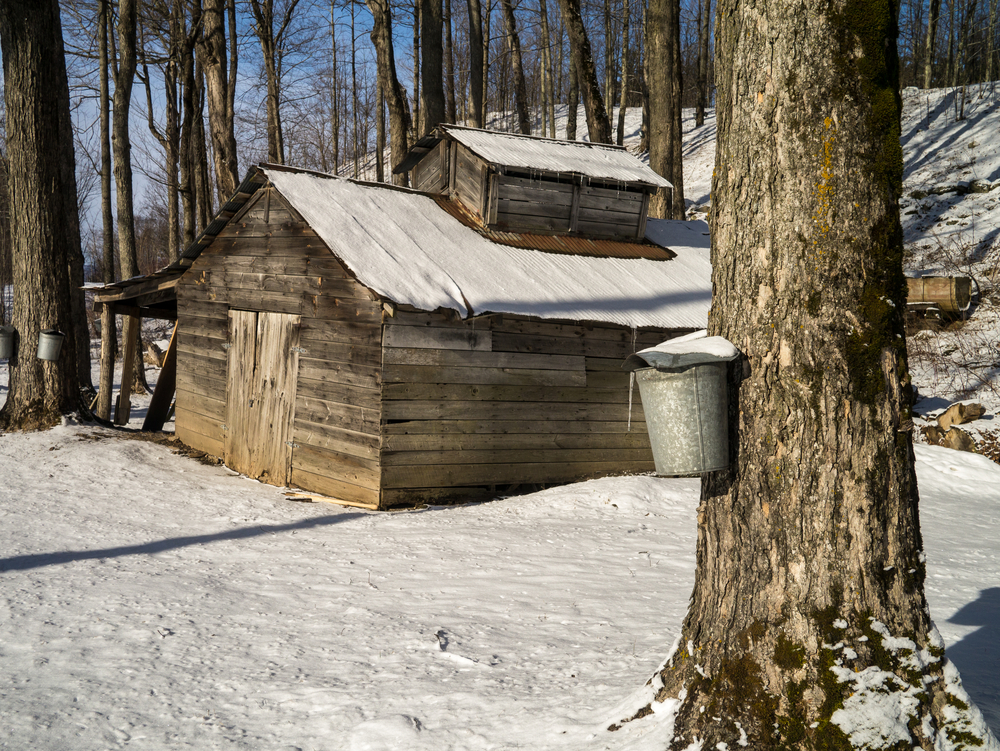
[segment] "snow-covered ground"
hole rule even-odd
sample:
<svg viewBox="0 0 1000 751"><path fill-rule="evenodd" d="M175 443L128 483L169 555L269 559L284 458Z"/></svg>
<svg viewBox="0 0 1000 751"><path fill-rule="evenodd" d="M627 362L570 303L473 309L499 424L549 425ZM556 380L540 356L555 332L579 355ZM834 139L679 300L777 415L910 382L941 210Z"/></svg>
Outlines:
<svg viewBox="0 0 1000 751"><path fill-rule="evenodd" d="M639 477L611 478L483 504L385 514L288 500L280 490L176 454L169 447L86 426L67 424L43 433L0 437L0 749L343 749L347 751L516 749L660 749L656 717L608 733L605 727L641 706L645 682L663 660L678 633L693 581L697 481ZM917 445L922 527L928 562L927 592L931 611L970 694L996 733L1000 726L1000 467L980 456ZM1000 156L996 156L997 109L988 98L967 103L965 125L948 118L947 92L906 94L907 195L930 186L1000 178ZM982 299L963 330L926 335L941 357L916 359L913 372L927 411L960 397L982 400L989 410L977 428L991 430L997 408L997 317ZM949 270L922 241L976 248L967 267L988 283L997 260L989 227L1000 226L994 193L914 198L917 213L904 216L912 270ZM708 204L715 119L698 130L688 118L685 187L695 209ZM141 425L146 399L139 398L130 424ZM639 118L630 112L625 127L634 141ZM0 364L0 399L6 390L6 364Z"/></svg>

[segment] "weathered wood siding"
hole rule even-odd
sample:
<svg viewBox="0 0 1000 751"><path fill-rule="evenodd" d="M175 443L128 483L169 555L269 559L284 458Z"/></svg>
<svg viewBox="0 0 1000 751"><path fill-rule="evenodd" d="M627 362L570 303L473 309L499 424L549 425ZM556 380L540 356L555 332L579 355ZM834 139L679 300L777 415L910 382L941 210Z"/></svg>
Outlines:
<svg viewBox="0 0 1000 751"><path fill-rule="evenodd" d="M179 326L176 431L186 444L218 456L224 455L227 388L228 309L275 312L299 316L297 381L292 436L291 483L316 492L362 503L378 504L381 307L364 287L354 281L311 229L273 191L269 197L264 188L197 259L178 285L178 316Z"/></svg>
<svg viewBox="0 0 1000 751"><path fill-rule="evenodd" d="M654 471L638 390L634 390L629 431L629 376L620 368L627 355L682 332L659 330L632 331L621 326L556 323L510 316L491 316L461 323L439 314L398 312L385 320L383 367L382 501L384 506L490 496L518 485L561 483L618 473Z"/></svg>
<svg viewBox="0 0 1000 751"><path fill-rule="evenodd" d="M641 191L579 183L567 178L561 181L547 175L530 175L502 174L492 183L496 192L495 213L488 218L500 230L535 232L572 232L594 237L640 239L644 232L649 195Z"/></svg>
<svg viewBox="0 0 1000 751"><path fill-rule="evenodd" d="M488 173L487 165L460 143L452 143L450 147L454 164L452 172L451 192L473 213L482 218L486 216L487 208L484 202L486 198L486 181Z"/></svg>
<svg viewBox="0 0 1000 751"><path fill-rule="evenodd" d="M449 185L449 150L447 141L441 141L413 168L413 187L422 191L437 193L442 193L446 191Z"/></svg>

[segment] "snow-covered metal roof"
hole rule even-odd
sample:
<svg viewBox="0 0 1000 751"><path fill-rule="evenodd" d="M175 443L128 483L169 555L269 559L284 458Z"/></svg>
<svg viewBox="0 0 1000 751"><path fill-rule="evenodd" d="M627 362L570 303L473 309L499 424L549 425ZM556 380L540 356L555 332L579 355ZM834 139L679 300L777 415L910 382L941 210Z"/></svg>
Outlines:
<svg viewBox="0 0 1000 751"><path fill-rule="evenodd" d="M530 171L584 176L596 180L623 183L639 183L649 186L670 188L671 183L651 169L623 147L580 141L567 141L492 131L443 124L414 147L414 159L409 159L399 168L408 169L433 147L435 143L445 137L456 140L488 163L501 166Z"/></svg>
<svg viewBox="0 0 1000 751"><path fill-rule="evenodd" d="M673 259L612 258L553 253L496 244L467 227L423 193L368 184L318 174L264 166L263 171L280 194L295 208L360 282L388 300L426 310L450 308L464 317L491 312L573 320L607 322L636 327L705 328L711 296L707 227L703 222L671 222L648 220L646 238L677 253Z"/></svg>

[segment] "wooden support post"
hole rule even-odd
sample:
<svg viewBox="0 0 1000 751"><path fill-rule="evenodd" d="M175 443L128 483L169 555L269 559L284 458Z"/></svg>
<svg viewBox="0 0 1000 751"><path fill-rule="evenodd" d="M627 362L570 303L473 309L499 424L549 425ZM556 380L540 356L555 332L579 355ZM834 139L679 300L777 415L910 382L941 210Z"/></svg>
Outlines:
<svg viewBox="0 0 1000 751"><path fill-rule="evenodd" d="M123 329L123 340L124 344L122 372L119 399L114 421L118 425L127 424L130 413L130 400L132 391L138 335L141 319L136 316L126 316Z"/></svg>
<svg viewBox="0 0 1000 751"><path fill-rule="evenodd" d="M117 343L115 315L111 306L106 304L101 307L101 368L98 388L99 390L95 413L98 417L104 420L109 420L111 416L114 368L115 362L115 348Z"/></svg>
<svg viewBox="0 0 1000 751"><path fill-rule="evenodd" d="M152 396L142 428L145 431L161 431L167 418L175 390L176 382L176 361L177 325L175 325L168 348L165 354L159 377Z"/></svg>

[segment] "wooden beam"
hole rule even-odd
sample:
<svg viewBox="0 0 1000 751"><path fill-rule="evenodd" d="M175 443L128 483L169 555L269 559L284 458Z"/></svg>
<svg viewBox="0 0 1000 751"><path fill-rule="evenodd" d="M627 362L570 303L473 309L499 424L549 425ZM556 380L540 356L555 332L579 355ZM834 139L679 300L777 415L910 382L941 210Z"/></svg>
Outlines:
<svg viewBox="0 0 1000 751"><path fill-rule="evenodd" d="M114 421L115 425L125 425L129 420L132 383L134 375L137 342L141 320L138 316L125 316L123 336L124 347L122 373L118 405Z"/></svg>
<svg viewBox="0 0 1000 751"><path fill-rule="evenodd" d="M175 390L177 370L176 364L177 330L176 323L164 358L159 377L142 427L143 431L161 431L166 420Z"/></svg>

